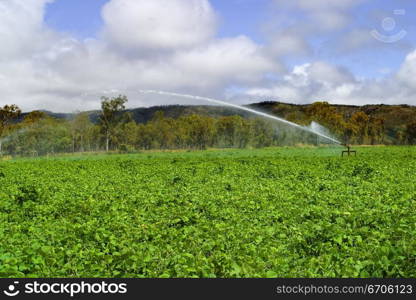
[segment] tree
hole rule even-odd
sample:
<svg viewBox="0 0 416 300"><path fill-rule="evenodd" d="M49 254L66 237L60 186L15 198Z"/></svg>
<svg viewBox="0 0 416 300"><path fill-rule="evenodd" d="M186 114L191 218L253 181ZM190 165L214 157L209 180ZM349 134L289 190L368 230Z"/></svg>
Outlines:
<svg viewBox="0 0 416 300"><path fill-rule="evenodd" d="M145 150L147 150L151 149L154 144L154 138L156 134L156 131L154 127L153 123L149 122L148 124L140 124L137 129L137 143L139 147Z"/></svg>
<svg viewBox="0 0 416 300"><path fill-rule="evenodd" d="M344 120L341 114L338 113L335 107L331 106L328 102L315 102L309 106L306 110L306 114L308 115L311 120L315 121L324 126L329 128L330 130L340 134L342 133Z"/></svg>
<svg viewBox="0 0 416 300"><path fill-rule="evenodd" d="M251 129L251 124L249 121L242 118L241 117L239 127L237 132L238 140L238 147L242 149L247 147L250 142L251 137L251 133L252 127Z"/></svg>
<svg viewBox="0 0 416 300"><path fill-rule="evenodd" d="M371 144L374 145L377 143L384 143L385 129L385 121L383 118L375 117L371 117L369 123L369 132L368 132L371 139ZM402 139L402 137L398 136L397 136L399 143Z"/></svg>
<svg viewBox="0 0 416 300"><path fill-rule="evenodd" d="M15 134L12 135L5 145L5 149L10 153L33 156L50 154L55 153L69 152L71 149L71 137L69 123L65 120L60 120L49 117L40 120L34 123L29 126L23 127L24 130L19 131Z"/></svg>
<svg viewBox="0 0 416 300"><path fill-rule="evenodd" d="M273 143L274 131L275 131L270 122L268 122L260 118L255 118L252 123L253 133L253 146L256 148L268 147L272 145Z"/></svg>
<svg viewBox="0 0 416 300"><path fill-rule="evenodd" d="M94 124L88 131L87 140L88 138L89 144L89 149L93 151L99 151L102 140L102 130L100 125L96 124Z"/></svg>
<svg viewBox="0 0 416 300"><path fill-rule="evenodd" d="M356 135L359 129L358 129L357 125L350 122L344 122L343 127L343 140L346 145L350 144L353 136Z"/></svg>
<svg viewBox="0 0 416 300"><path fill-rule="evenodd" d="M12 120L17 118L21 115L21 111L17 105L6 105L2 108L0 108L0 153L1 155L2 147L2 141L1 139L8 128Z"/></svg>
<svg viewBox="0 0 416 300"><path fill-rule="evenodd" d="M105 138L105 147L106 151L109 151L110 143L111 138L113 138L115 133L114 131L118 124L122 121L124 117L121 112L125 109L125 105L128 101L127 97L122 95L117 96L119 97L110 98L106 97L102 97L101 105L102 109L100 117L100 124L104 132Z"/></svg>
<svg viewBox="0 0 416 300"><path fill-rule="evenodd" d="M0 108L0 136L1 138L3 134L9 125L11 120L15 119L19 117L21 113L21 111L18 106L14 105L6 105L2 108Z"/></svg>
<svg viewBox="0 0 416 300"><path fill-rule="evenodd" d="M132 121L129 122L125 123L124 123L119 126L118 125L117 132L118 137L117 139L121 147L122 146L126 149L126 147L132 149L137 147L138 145L138 128L139 128L136 122Z"/></svg>
<svg viewBox="0 0 416 300"><path fill-rule="evenodd" d="M188 123L190 142L190 146L197 149L202 150L208 149L207 147L211 146L214 138L215 132L215 126L213 118L209 117L206 117L194 114L187 117L183 119Z"/></svg>
<svg viewBox="0 0 416 300"><path fill-rule="evenodd" d="M365 112L359 111L355 113L354 113L351 118L351 123L354 124L357 129L356 136L357 134L357 140L358 144L363 144L368 134L369 126L369 120L370 120L368 116Z"/></svg>
<svg viewBox="0 0 416 300"><path fill-rule="evenodd" d="M85 150L86 138L88 137L88 133L92 127L93 125L90 120L89 115L88 113L78 113L71 122L72 145L73 151L74 152L78 149L79 151L84 152Z"/></svg>
<svg viewBox="0 0 416 300"><path fill-rule="evenodd" d="M236 143L237 134L238 126L238 118L242 118L238 116L227 116L225 117L221 117L217 122L217 133L218 141L217 141L221 146L230 147L234 147Z"/></svg>
<svg viewBox="0 0 416 300"><path fill-rule="evenodd" d="M416 142L416 121L412 121L406 125L406 131L405 129L406 138L409 144L415 144Z"/></svg>
<svg viewBox="0 0 416 300"><path fill-rule="evenodd" d="M156 130L155 142L156 142L159 148L164 149L168 149L174 147L176 136L175 127L178 122L176 120L169 118L165 118L163 111L157 111L153 117L151 122Z"/></svg>
<svg viewBox="0 0 416 300"><path fill-rule="evenodd" d="M402 145L406 144L407 140L405 129L400 128L400 129L397 130L394 137L395 137L394 144L397 145Z"/></svg>
<svg viewBox="0 0 416 300"><path fill-rule="evenodd" d="M23 122L26 124L31 124L31 125L39 121L40 120L47 118L48 116L45 112L39 111L33 111L31 112L25 116Z"/></svg>

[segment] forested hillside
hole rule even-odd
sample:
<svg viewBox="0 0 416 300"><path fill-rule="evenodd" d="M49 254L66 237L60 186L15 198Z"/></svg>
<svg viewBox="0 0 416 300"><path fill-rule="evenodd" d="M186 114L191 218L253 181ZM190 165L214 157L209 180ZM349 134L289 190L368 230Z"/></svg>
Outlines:
<svg viewBox="0 0 416 300"><path fill-rule="evenodd" d="M250 105L254 108L268 112L299 124L306 124L310 123L311 119L318 122L327 127L332 131L347 138L351 143L360 144L414 144L416 141L416 107L407 105L386 105L382 104L378 105L353 106L343 105L330 105L325 102L319 102L307 105L298 105L275 102L264 102Z"/></svg>
<svg viewBox="0 0 416 300"><path fill-rule="evenodd" d="M210 147L227 148L239 148L326 143L315 136L269 120L259 118L246 112L225 107L211 106L160 106L127 110L124 105L129 101L125 95L113 98L102 98L102 110L70 114L59 114L43 111L24 113L15 105L4 106L0 111L0 151L4 154L31 155L43 155L51 153L114 150L129 152L145 149L205 149ZM318 102L308 105L298 105L275 102L263 102L249 105L253 108L285 119L301 125L308 126L314 121L326 127L333 136L343 142L353 144L397 144L416 144L416 107L405 105L392 106L384 105L351 106L341 105L331 105L325 102Z"/></svg>

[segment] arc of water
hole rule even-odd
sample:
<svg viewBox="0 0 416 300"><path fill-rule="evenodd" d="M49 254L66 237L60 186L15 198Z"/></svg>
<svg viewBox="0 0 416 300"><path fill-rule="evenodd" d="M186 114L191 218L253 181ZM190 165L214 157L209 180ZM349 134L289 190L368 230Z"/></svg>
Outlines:
<svg viewBox="0 0 416 300"><path fill-rule="evenodd" d="M247 107L234 104L224 101L211 98L189 95L162 91L152 90L140 90L139 93L144 94L155 94L183 98L210 102L225 106L232 107L241 110L245 111L270 119L274 120L299 129L313 134L339 145L343 144L341 142L333 138L318 132L316 132L311 129L286 120L281 118L264 113Z"/></svg>

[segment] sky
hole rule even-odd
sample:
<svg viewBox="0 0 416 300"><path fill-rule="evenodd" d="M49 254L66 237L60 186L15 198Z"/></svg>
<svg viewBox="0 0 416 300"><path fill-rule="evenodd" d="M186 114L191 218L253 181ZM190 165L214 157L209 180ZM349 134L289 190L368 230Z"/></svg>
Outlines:
<svg viewBox="0 0 416 300"><path fill-rule="evenodd" d="M122 93L129 97L129 107L134 107L182 103L179 99L139 93L143 90L159 90L215 98L239 104L265 100L271 100L301 104L324 100L334 104L416 104L416 2L411 0L165 0L0 0L0 89L2 93L0 105L17 104L25 111L43 109L58 112L70 112L100 108L100 96L115 96Z"/></svg>

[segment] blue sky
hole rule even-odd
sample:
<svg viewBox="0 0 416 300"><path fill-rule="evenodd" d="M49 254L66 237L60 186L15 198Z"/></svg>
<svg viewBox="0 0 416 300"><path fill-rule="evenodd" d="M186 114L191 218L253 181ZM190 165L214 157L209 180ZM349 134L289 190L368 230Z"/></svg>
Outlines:
<svg viewBox="0 0 416 300"><path fill-rule="evenodd" d="M365 47L342 53L342 55L332 48L336 48L337 39L346 32L342 32L311 35L307 38L314 47L314 58L326 60L332 63L346 66L359 77L380 77L388 70L395 70L400 66L409 50L415 45L416 37L416 24L413 20L416 16L416 2L407 0L376 0L359 5L352 10L353 22L348 26L349 30L359 28L369 31L375 29L384 34L394 34L403 29L407 31L406 39L399 44L385 45L377 45L381 47ZM212 5L218 13L220 21L218 37L231 37L245 34L258 43L264 43L264 28L268 22L273 22L273 18L279 14L279 7L274 5L272 0L210 0ZM70 33L79 38L87 38L96 37L103 25L103 21L101 17L101 8L110 0L57 0L47 6L45 21L49 26L57 30ZM396 29L391 33L383 32L382 21L386 17L394 17L396 24ZM288 57L286 61L290 67L302 62L308 61L308 57ZM294 20L305 18L301 11L292 11L290 16ZM404 9L407 14L396 16L393 12L398 9Z"/></svg>
<svg viewBox="0 0 416 300"><path fill-rule="evenodd" d="M16 102L26 109L52 109L63 111L98 108L101 94L122 93L131 97L131 106L148 106L164 103L163 99L147 99L137 96L137 90L155 89L220 98L239 103L261 99L267 99L295 103L307 103L324 100L333 103L356 104L383 103L399 103L416 104L416 11L416 1L406 0L124 0L9 0L0 2L0 40L4 46L0 49L0 85L5 95L0 103Z"/></svg>
<svg viewBox="0 0 416 300"><path fill-rule="evenodd" d="M59 0L47 5L47 8L45 18L46 23L51 27L61 31L68 31L79 37L86 38L95 36L102 26L103 22L101 16L101 8L108 0Z"/></svg>
<svg viewBox="0 0 416 300"><path fill-rule="evenodd" d="M45 20L48 25L58 30L71 32L79 37L86 38L94 36L98 33L103 23L101 16L101 7L110 0L58 0L48 5L45 17ZM270 0L211 0L211 3L220 14L221 24L219 36L228 37L243 34L249 35L254 39L258 41L262 41L260 30L262 23L268 17L271 4Z"/></svg>

